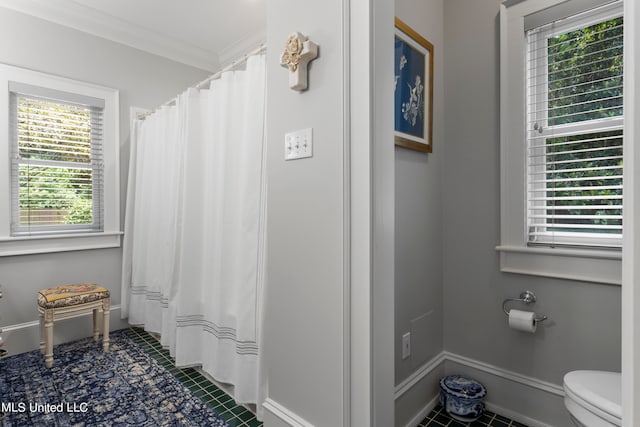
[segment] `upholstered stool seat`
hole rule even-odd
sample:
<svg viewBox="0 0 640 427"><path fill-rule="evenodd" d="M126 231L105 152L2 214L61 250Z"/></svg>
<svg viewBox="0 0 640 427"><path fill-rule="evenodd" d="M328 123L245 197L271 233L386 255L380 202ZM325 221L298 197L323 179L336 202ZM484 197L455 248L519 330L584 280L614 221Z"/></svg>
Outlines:
<svg viewBox="0 0 640 427"><path fill-rule="evenodd" d="M102 310L103 328L103 351L107 351L109 347L109 323L110 293L108 289L89 283L83 284L70 284L39 290L37 301L40 321L41 335L40 350L45 354L45 364L49 369L53 363L53 325L55 321L82 316L93 312L93 338L97 341L99 336L98 317L98 312Z"/></svg>

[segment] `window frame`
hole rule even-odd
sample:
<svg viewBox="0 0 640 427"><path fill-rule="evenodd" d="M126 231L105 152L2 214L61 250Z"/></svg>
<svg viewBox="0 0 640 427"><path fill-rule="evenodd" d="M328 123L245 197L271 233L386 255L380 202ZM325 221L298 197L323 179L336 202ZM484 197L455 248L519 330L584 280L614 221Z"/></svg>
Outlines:
<svg viewBox="0 0 640 427"><path fill-rule="evenodd" d="M102 159L102 149L104 145L102 135L102 119L104 111L104 103L103 99L88 98L79 102L72 100L78 94L69 94L58 92L52 95L45 95L41 89L33 86L17 88L10 85L10 95L11 135L10 139L12 161L12 236L42 234L56 234L86 232L98 232L103 230L103 204L102 178L104 166ZM22 166L31 167L49 167L66 169L70 168L91 171L91 199L92 223L59 224L41 224L22 223L21 211L22 197L20 189L21 170ZM19 130L20 116L18 112L22 101L33 105L39 108L52 102L64 108L69 107L70 114L74 114L79 106L85 114L90 114L84 120L88 121L91 128L89 140L90 157L83 162L75 162L59 159L43 159L20 156L21 146L21 134ZM40 132L46 133L53 131L47 127ZM39 126L34 122L28 122L30 126ZM94 122L97 127L91 127ZM78 120L75 116L72 120Z"/></svg>
<svg viewBox="0 0 640 427"><path fill-rule="evenodd" d="M119 90L7 65L0 63L0 84L5 90L0 92L0 117L5 117L0 122L0 133L6 136L0 140L0 151L4 156L5 171L0 174L0 196L4 201L0 210L0 256L6 256L119 247L122 233L120 229L119 132ZM71 232L35 233L28 235L12 235L11 225L12 217L12 189L11 164L12 140L9 136L10 132L10 85L17 83L104 100L103 125L104 186L103 190L104 204L104 221L102 230L81 232Z"/></svg>
<svg viewBox="0 0 640 427"><path fill-rule="evenodd" d="M526 90L526 25L532 19L547 19L546 23L541 21L537 26L584 11L602 4L610 3L610 0L594 0L580 2L559 0L506 0L501 4L500 23L500 104L500 167L501 171L500 186L500 197L501 231L500 242L496 249L500 254L500 271L506 272L616 285L621 284L621 250L610 249L534 246L528 245L527 214L527 195ZM568 13L563 16L554 16L554 13ZM571 7L582 7L582 10L572 10Z"/></svg>
<svg viewBox="0 0 640 427"><path fill-rule="evenodd" d="M622 4L612 3L596 9L577 16L570 16L561 23L551 26L547 24L534 28L539 30L533 33L533 40L526 43L536 53L527 52L528 63L535 66L527 66L529 76L525 75L530 87L542 88L526 95L528 105L546 105L548 90L548 67L549 63L546 54L542 55L538 52L546 51L548 39L608 20L623 16ZM558 124L550 124L548 116L538 109L534 111L527 111L528 125L527 140L528 150L532 150L530 143L530 134L535 133L535 139L562 137L568 135L574 136L608 132L623 131L624 120L622 115ZM549 246L553 245L584 246L602 247L621 251L622 241L621 233L612 236L592 235L588 233L562 232L547 231L548 225L545 218L540 217L537 222L529 219L527 223L528 227L535 227L540 234L540 242L532 242L530 238L527 244ZM547 192L549 187L529 181L528 186L528 194ZM548 210L546 203L533 201L528 199L528 210L529 214L534 210ZM543 128L536 132L532 132L531 123L541 124ZM545 165L541 163L534 168L544 173L548 172ZM527 164L527 172L530 179L533 174L531 165ZM544 146L538 145L536 149L541 150Z"/></svg>

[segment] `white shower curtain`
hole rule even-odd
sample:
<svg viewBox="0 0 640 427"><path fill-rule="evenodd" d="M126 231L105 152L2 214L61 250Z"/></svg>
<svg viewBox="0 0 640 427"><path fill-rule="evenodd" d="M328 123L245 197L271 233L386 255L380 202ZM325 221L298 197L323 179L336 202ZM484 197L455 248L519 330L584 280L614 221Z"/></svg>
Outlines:
<svg viewBox="0 0 640 427"><path fill-rule="evenodd" d="M246 70L225 72L205 90L189 89L177 98L175 105L163 107L143 120L136 120L132 127L131 152L123 257L122 310L132 324L143 325L147 331L160 333L163 345L169 348L178 366L199 365L216 380L233 385L234 399L240 403L260 404L259 368L265 221L265 57L258 55L247 58Z"/></svg>

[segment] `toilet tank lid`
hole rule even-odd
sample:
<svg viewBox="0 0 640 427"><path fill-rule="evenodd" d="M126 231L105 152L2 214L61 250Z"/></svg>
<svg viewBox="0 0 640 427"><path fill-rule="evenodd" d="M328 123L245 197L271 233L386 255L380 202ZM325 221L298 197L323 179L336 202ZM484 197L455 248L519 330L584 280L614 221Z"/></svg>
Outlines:
<svg viewBox="0 0 640 427"><path fill-rule="evenodd" d="M564 378L564 385L566 389L595 407L617 418L621 418L622 414L621 405L621 374L616 372L580 370L567 373Z"/></svg>

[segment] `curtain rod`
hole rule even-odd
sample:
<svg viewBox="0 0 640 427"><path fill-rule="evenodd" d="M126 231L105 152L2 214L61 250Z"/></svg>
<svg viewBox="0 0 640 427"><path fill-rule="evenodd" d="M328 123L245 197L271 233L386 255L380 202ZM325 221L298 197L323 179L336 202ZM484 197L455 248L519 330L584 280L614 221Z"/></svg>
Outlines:
<svg viewBox="0 0 640 427"><path fill-rule="evenodd" d="M232 62L228 65L223 68L212 75L208 77L194 86L196 89L200 89L209 82L218 78L225 72L231 70L241 63L246 62L249 57L260 53L266 50L266 44L261 44L259 47L245 54L240 58Z"/></svg>
<svg viewBox="0 0 640 427"><path fill-rule="evenodd" d="M208 83L220 77L223 73L231 70L237 66L247 61L248 57L261 53L266 50L267 46L263 43L257 48L244 54L244 55L213 74L200 82L190 87L200 90L200 89ZM141 120L154 113L158 109L165 106L175 105L179 95L178 95L151 111L144 113L138 114L137 118Z"/></svg>

